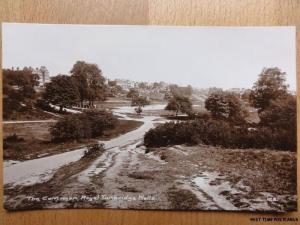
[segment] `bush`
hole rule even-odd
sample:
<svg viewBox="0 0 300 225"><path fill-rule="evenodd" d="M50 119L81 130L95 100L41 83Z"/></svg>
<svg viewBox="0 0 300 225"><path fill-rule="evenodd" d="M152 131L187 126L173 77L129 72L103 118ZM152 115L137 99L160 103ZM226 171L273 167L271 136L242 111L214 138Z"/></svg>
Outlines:
<svg viewBox="0 0 300 225"><path fill-rule="evenodd" d="M91 126L90 122L85 115L81 114L73 114L64 117L57 122L54 126L50 128L50 132L52 137L52 140L56 142L61 142L71 140L79 140L85 138L90 138L92 133L91 128Z"/></svg>
<svg viewBox="0 0 300 225"><path fill-rule="evenodd" d="M14 133L13 135L7 136L7 137L3 139L3 148L6 149L10 147L15 144L17 144L21 142L24 142L24 139L17 136L18 135Z"/></svg>
<svg viewBox="0 0 300 225"><path fill-rule="evenodd" d="M41 109L42 110L49 112L57 113L57 112L54 108L50 106L49 102L46 101L42 99L38 99L35 104L36 107Z"/></svg>
<svg viewBox="0 0 300 225"><path fill-rule="evenodd" d="M220 120L208 119L210 120L202 119L192 121L175 123L173 122L166 123L148 131L144 137L144 144L148 147L157 147L181 144L201 144L224 147L225 148L266 148L286 150L296 150L296 136L293 136L290 131L279 129L272 129L268 127L258 127L252 130L245 126L235 126L227 122Z"/></svg>
<svg viewBox="0 0 300 225"><path fill-rule="evenodd" d="M102 135L104 130L111 129L115 127L117 123L118 120L116 118L111 112L103 110L89 110L84 113L90 123L92 135L90 136L95 137Z"/></svg>
<svg viewBox="0 0 300 225"><path fill-rule="evenodd" d="M104 144L102 143L99 144L99 143L95 144L89 145L87 147L87 150L84 151L84 156L83 154L82 158L91 157L97 155L98 152L103 151L104 151Z"/></svg>
<svg viewBox="0 0 300 225"><path fill-rule="evenodd" d="M112 113L104 110L102 111L92 110L78 114L67 115L58 121L50 130L51 135L53 141L60 142L71 140L79 140L85 138L93 138L102 135L104 130L110 129L116 126L117 120Z"/></svg>

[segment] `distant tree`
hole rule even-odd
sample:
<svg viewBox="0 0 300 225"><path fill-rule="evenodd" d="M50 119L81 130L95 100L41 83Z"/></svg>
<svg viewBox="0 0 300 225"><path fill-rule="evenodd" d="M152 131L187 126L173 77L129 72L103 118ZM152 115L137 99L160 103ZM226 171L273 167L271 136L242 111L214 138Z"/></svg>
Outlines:
<svg viewBox="0 0 300 225"><path fill-rule="evenodd" d="M146 82L140 82L139 84L138 82L138 87L141 89L147 89L148 85Z"/></svg>
<svg viewBox="0 0 300 225"><path fill-rule="evenodd" d="M259 74L259 78L255 83L250 94L250 101L253 107L257 108L260 112L264 110L270 105L271 101L276 99L279 97L287 94L287 90L288 86L285 82L285 77L286 73L281 71L279 68L275 67L276 68L264 68L260 75Z"/></svg>
<svg viewBox="0 0 300 225"><path fill-rule="evenodd" d="M246 91L245 89L241 95L241 99L245 102L249 103L250 99L251 90L250 89L246 89Z"/></svg>
<svg viewBox="0 0 300 225"><path fill-rule="evenodd" d="M139 106L134 109L137 114L140 115L141 114L143 110L141 106Z"/></svg>
<svg viewBox="0 0 300 225"><path fill-rule="evenodd" d="M107 96L114 97L121 94L124 94L124 92L123 88L119 85L118 86L117 81L113 80L108 80L107 95Z"/></svg>
<svg viewBox="0 0 300 225"><path fill-rule="evenodd" d="M139 94L137 90L133 88L130 88L129 92L127 94L127 98L133 98L139 96Z"/></svg>
<svg viewBox="0 0 300 225"><path fill-rule="evenodd" d="M79 93L76 85L71 77L66 75L59 75L57 76L52 78L50 82L46 84L45 89L43 96L44 99L49 102L60 107L60 111L62 111L64 107L68 107L72 106L78 102L79 98Z"/></svg>
<svg viewBox="0 0 300 225"><path fill-rule="evenodd" d="M176 115L177 116L179 112L185 113L189 115L190 114L191 114L193 110L192 108L192 104L189 98L185 96L175 95L169 99L168 103L165 109L175 111Z"/></svg>
<svg viewBox="0 0 300 225"><path fill-rule="evenodd" d="M233 122L243 122L245 118L247 115L247 113L238 97L234 94L229 92L221 91L216 91L218 92L211 93L205 101L205 108L209 111L210 111L213 117L219 119L224 119Z"/></svg>
<svg viewBox="0 0 300 225"><path fill-rule="evenodd" d="M83 61L77 61L71 70L71 75L75 82L78 88L80 101L82 107L85 100L89 101L89 106L93 106L95 100L105 100L106 94L106 88L104 83L105 79L102 75L102 71L100 70L96 64L93 64L87 63Z"/></svg>
<svg viewBox="0 0 300 225"><path fill-rule="evenodd" d="M140 96L134 96L133 98L132 96L131 106L139 106L144 107L145 105L149 105L150 103L150 102L146 97Z"/></svg>
<svg viewBox="0 0 300 225"><path fill-rule="evenodd" d="M154 82L152 86L154 89L159 88L161 88L162 87L160 83L156 82Z"/></svg>
<svg viewBox="0 0 300 225"><path fill-rule="evenodd" d="M112 87L115 86L117 86L117 81L113 80L108 80L108 85Z"/></svg>
<svg viewBox="0 0 300 225"><path fill-rule="evenodd" d="M166 92L165 93L165 99L168 100L172 98L174 98L174 96L181 96L189 98L192 94L193 93L193 89L191 85L189 85L185 87L181 87L176 84L170 84L168 88L170 90Z"/></svg>

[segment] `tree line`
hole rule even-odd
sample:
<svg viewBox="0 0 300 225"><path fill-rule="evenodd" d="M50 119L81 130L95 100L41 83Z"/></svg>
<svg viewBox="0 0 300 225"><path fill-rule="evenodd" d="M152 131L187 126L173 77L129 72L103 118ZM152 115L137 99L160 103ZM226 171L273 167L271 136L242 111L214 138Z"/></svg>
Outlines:
<svg viewBox="0 0 300 225"><path fill-rule="evenodd" d="M234 93L217 89L210 93L208 97L205 101L205 107L210 114L193 112L190 98L186 95L175 93L169 100L167 108L178 111L188 114L189 121L183 122L172 122L161 125L147 132L144 138L145 145L149 147L155 147L186 143L189 144L207 144L235 148L267 148L289 150L295 151L297 142L296 115L296 97L288 91L288 86L286 83L286 74L278 68L264 68L247 96L242 98ZM260 120L257 124L246 120L249 114L248 105L256 109Z"/></svg>
<svg viewBox="0 0 300 225"><path fill-rule="evenodd" d="M71 69L69 75L60 74L51 78L50 82L46 83L44 87L37 88L39 85L39 75L32 69L25 67L22 69L3 69L3 91L4 119L12 118L12 115L32 110L34 106L42 108L44 110L49 111L53 110L49 105L50 103L59 106L61 113L65 107L71 107L75 105L80 107L93 108L95 101L102 101L115 89L119 90L120 87L113 85L106 85L104 77L101 70L96 64L93 64L82 61L77 61Z"/></svg>
<svg viewBox="0 0 300 225"><path fill-rule="evenodd" d="M84 62L85 61L77 61L74 65L70 72L70 76L68 75L58 75L52 78L50 82L46 84L44 93L43 98L48 102L59 106L61 111L66 107L70 107L77 104L81 107L87 107L91 108L94 106L94 102L97 100L103 101L106 97L106 91L105 78L103 77L101 69L99 69L97 65Z"/></svg>

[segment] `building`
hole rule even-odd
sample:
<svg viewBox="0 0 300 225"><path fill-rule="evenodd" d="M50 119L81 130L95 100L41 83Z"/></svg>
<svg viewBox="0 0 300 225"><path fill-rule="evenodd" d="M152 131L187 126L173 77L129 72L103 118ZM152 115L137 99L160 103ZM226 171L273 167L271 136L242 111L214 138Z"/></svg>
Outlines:
<svg viewBox="0 0 300 225"><path fill-rule="evenodd" d="M123 90L128 91L132 88L135 88L135 84L136 82L129 80L121 79L117 79L115 80L117 85L121 86Z"/></svg>

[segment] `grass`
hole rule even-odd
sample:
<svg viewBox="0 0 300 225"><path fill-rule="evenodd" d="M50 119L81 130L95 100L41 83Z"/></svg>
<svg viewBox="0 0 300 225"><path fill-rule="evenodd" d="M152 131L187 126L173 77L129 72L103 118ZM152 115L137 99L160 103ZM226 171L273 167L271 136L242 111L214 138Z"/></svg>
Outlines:
<svg viewBox="0 0 300 225"><path fill-rule="evenodd" d="M53 119L57 119L58 117L44 111L40 109L36 108L33 109L19 112L14 112L9 115L9 117L3 119L6 120L40 120Z"/></svg>
<svg viewBox="0 0 300 225"><path fill-rule="evenodd" d="M189 190L181 189L179 189L175 187L170 187L172 188L169 188L167 195L169 201L171 205L171 209L178 210L188 210L197 209L197 204L198 206L199 201L196 195Z"/></svg>
<svg viewBox="0 0 300 225"><path fill-rule="evenodd" d="M153 174L149 174L149 172L134 172L128 175L128 177L135 179L140 179L145 180L143 179L148 180L152 180L154 179Z"/></svg>
<svg viewBox="0 0 300 225"><path fill-rule="evenodd" d="M51 142L51 138L49 130L50 126L54 124L50 122L40 123L33 123L11 124L3 124L3 135L4 139L9 136L16 134L16 136L25 140L21 142L9 143L8 148L5 148L3 156L5 160L25 160L37 158L52 155L69 151L91 144L97 143L100 140L108 140L138 128L138 127L142 125L142 122L136 121L130 121L120 120L118 125L113 129L105 131L103 136L93 139L85 139L78 141L71 141L60 143L55 143Z"/></svg>

